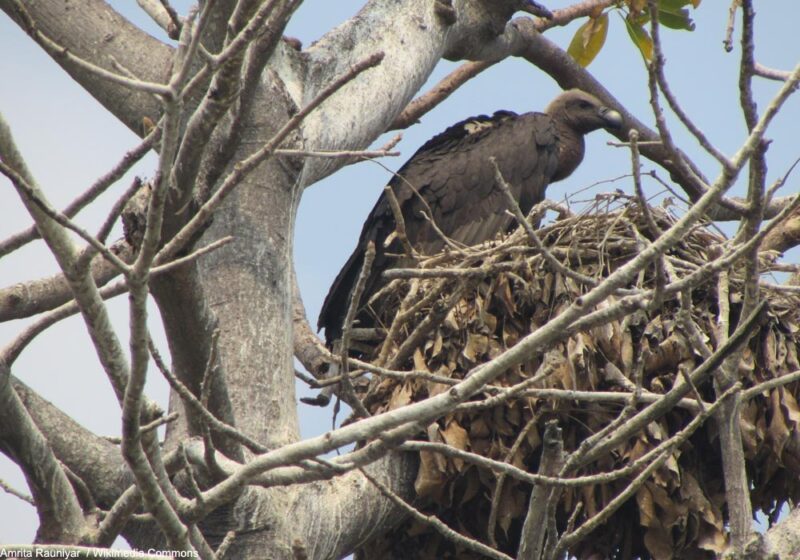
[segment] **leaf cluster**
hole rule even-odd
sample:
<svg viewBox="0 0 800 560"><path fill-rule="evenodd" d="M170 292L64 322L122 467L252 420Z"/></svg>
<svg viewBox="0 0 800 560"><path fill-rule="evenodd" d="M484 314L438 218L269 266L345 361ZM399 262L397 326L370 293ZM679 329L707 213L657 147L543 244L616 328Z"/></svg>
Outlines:
<svg viewBox="0 0 800 560"><path fill-rule="evenodd" d="M648 63L653 58L653 41L644 26L651 20L647 0L623 0L616 5L605 10L599 10L578 28L569 45L568 52L581 66L586 67L592 62L604 45L607 36L609 23L609 14L612 10L617 12L623 22L631 40ZM656 7L659 23L667 28L678 30L693 31L695 26L687 6L698 7L701 0L657 0Z"/></svg>

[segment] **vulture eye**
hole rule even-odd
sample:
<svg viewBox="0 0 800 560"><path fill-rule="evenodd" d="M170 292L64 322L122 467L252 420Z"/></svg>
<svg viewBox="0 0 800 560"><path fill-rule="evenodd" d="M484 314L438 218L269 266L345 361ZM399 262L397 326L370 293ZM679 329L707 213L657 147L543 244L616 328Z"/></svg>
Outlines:
<svg viewBox="0 0 800 560"><path fill-rule="evenodd" d="M593 105L589 102L584 100L579 102L579 106L583 109L590 109L592 106Z"/></svg>

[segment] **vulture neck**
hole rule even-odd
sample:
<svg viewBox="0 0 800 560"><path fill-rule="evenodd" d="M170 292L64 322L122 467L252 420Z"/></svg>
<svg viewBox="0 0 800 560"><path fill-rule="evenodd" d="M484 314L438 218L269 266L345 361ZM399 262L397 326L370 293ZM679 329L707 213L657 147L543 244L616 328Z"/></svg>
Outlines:
<svg viewBox="0 0 800 560"><path fill-rule="evenodd" d="M578 132L567 124L556 120L555 127L559 138L558 147L558 166L554 175L551 180L553 182L561 180L567 177L576 169L583 159L585 148L584 137L582 133Z"/></svg>

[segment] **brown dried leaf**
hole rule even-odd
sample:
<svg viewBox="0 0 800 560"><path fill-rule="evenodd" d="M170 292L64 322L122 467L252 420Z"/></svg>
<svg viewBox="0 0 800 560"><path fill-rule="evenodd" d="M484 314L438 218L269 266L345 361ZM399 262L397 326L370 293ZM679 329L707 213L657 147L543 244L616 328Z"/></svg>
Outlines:
<svg viewBox="0 0 800 560"><path fill-rule="evenodd" d="M477 362L480 357L487 353L489 346L489 337L483 334L471 332L467 334L467 341L461 353L472 362Z"/></svg>
<svg viewBox="0 0 800 560"><path fill-rule="evenodd" d="M451 420L445 429L440 431L442 437L445 443L450 446L463 451L467 451L469 444L469 438L466 430L459 425L455 420ZM464 460L456 458L450 458L457 471L462 471L464 464Z"/></svg>
<svg viewBox="0 0 800 560"><path fill-rule="evenodd" d="M772 449L776 457L780 458L782 456L784 447L789 437L789 429L782 407L782 402L781 394L783 390L781 387L770 391L771 419L769 425L768 432L772 445Z"/></svg>
<svg viewBox="0 0 800 560"><path fill-rule="evenodd" d="M447 479L444 469L440 468L440 464L441 454L422 451L420 454L420 463L416 479L414 484L417 495L424 498L430 498L438 502L441 502Z"/></svg>
<svg viewBox="0 0 800 560"><path fill-rule="evenodd" d="M421 349L417 347L414 352L413 356L414 370L429 372L426 361Z"/></svg>
<svg viewBox="0 0 800 560"><path fill-rule="evenodd" d="M390 398L387 406L387 410L393 410L409 404L411 401L413 392L411 384L408 382L404 382L395 389Z"/></svg>
<svg viewBox="0 0 800 560"><path fill-rule="evenodd" d="M645 527L657 527L659 524L655 508L655 504L652 493L647 485L643 485L636 493L636 498L638 506L640 524Z"/></svg>

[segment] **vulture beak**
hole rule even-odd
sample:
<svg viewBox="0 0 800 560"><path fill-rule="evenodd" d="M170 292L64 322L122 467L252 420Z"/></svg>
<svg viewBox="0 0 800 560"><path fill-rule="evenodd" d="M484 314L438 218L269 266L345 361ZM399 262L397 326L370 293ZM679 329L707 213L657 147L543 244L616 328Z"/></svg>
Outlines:
<svg viewBox="0 0 800 560"><path fill-rule="evenodd" d="M605 127L612 129L617 129L621 128L623 123L623 119L620 113L612 109L606 107L602 107L599 111L600 116L605 123Z"/></svg>

